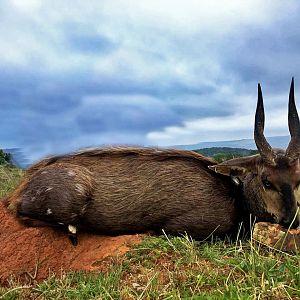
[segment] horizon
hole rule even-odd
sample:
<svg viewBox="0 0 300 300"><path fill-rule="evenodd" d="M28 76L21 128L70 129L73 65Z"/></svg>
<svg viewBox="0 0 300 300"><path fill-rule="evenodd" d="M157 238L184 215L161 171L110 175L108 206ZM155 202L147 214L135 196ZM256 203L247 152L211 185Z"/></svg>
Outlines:
<svg viewBox="0 0 300 300"><path fill-rule="evenodd" d="M174 145L158 147L164 149L170 149L170 148L186 150L200 150L214 148L225 148L232 149L236 148L248 150L256 150L257 148L255 144L254 139L248 138L250 139L222 140L224 141L208 141L200 142L192 144L180 145ZM45 157L35 160L30 159L22 150L21 148L3 148L4 151L12 154L15 162L18 166L22 168L26 168L31 165ZM270 136L266 138L274 148L286 148L287 145L291 137L286 135L284 136ZM52 157L50 156L57 155L62 155L70 153L70 152L63 152L59 153L55 153L47 155L46 157ZM75 149L71 152L77 152L75 151L80 150L87 149L85 150L96 148L87 146L82 148ZM124 147L129 146L127 147L137 146L135 145L123 145ZM101 145L104 147L106 145Z"/></svg>

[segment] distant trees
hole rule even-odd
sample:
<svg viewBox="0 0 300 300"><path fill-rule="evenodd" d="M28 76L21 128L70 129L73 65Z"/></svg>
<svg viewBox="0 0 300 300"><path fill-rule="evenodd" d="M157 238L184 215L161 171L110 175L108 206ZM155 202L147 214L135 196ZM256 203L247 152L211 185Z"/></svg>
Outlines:
<svg viewBox="0 0 300 300"><path fill-rule="evenodd" d="M11 163L11 155L9 153L5 153L4 151L0 149L0 165L11 165L12 161Z"/></svg>
<svg viewBox="0 0 300 300"><path fill-rule="evenodd" d="M216 161L219 163L230 159L245 156L258 154L256 150L252 150L240 148L220 147L213 147L211 148L206 148L195 150L194 151L203 155L211 157Z"/></svg>
<svg viewBox="0 0 300 300"><path fill-rule="evenodd" d="M233 158L241 157L244 156L239 153L218 153L214 155L213 154L213 159L219 163L220 163Z"/></svg>

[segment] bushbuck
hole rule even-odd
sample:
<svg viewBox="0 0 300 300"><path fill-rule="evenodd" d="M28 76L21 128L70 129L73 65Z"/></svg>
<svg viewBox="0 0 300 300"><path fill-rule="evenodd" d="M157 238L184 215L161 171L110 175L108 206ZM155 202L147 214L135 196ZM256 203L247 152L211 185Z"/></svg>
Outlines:
<svg viewBox="0 0 300 300"><path fill-rule="evenodd" d="M258 98L255 119L254 137L259 154L252 156L234 159L218 164L211 159L191 151L145 148L102 148L88 149L67 155L51 157L43 160L28 169L23 180L17 188L6 200L10 209L14 210L18 219L29 226L62 226L68 230L73 244L77 242L76 234L78 229L91 231L99 234L114 235L145 232L150 231L158 234L163 229L166 233L174 235L185 233L197 239L204 239L211 234L222 237L235 231L240 222L248 222L250 213L257 221L268 221L294 227L298 226L296 191L300 182L299 152L300 148L300 125L294 97L294 80L290 86L288 119L291 139L286 151L272 149L264 137L264 112L263 99L260 85L258 85Z"/></svg>

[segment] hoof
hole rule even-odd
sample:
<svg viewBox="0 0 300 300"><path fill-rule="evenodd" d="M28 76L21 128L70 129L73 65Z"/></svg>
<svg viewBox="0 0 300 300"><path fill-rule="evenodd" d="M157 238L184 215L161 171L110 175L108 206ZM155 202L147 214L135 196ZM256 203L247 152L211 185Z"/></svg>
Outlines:
<svg viewBox="0 0 300 300"><path fill-rule="evenodd" d="M77 233L77 229L76 227L72 225L68 225L68 227L69 239L73 246L76 246L78 243Z"/></svg>

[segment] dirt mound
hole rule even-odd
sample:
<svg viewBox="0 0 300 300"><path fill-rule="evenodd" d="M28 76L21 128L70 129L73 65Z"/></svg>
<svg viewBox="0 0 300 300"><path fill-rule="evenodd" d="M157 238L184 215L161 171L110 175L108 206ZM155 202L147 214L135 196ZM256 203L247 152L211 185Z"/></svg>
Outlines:
<svg viewBox="0 0 300 300"><path fill-rule="evenodd" d="M0 238L1 242L0 253L0 284L5 286L10 278L16 279L23 283L28 283L34 280L39 281L45 279L51 274L55 274L59 275L63 272L83 270L88 271L100 271L104 268L101 263L106 257L120 255L129 250L129 245L137 243L142 240L140 235L132 235L113 237L99 236L86 233L79 233L79 244L75 247L71 244L66 234L57 230L50 228L32 228L26 227L18 223L14 217L7 210L1 202L0 204Z"/></svg>

